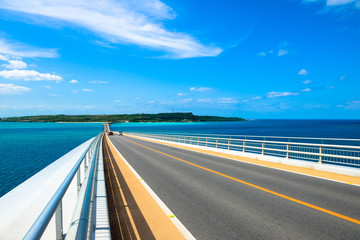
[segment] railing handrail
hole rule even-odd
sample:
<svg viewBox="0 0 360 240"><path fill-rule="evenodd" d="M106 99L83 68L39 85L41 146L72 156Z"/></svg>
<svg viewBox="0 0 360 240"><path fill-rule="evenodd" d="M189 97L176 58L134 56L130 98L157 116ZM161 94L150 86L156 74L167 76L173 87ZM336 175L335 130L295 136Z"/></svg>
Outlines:
<svg viewBox="0 0 360 240"><path fill-rule="evenodd" d="M94 180L96 169L97 161L98 147L96 147L94 153L90 168L88 172L87 177L86 184L84 185L84 189L81 190L79 194L81 194L81 201L82 201L81 205L76 205L74 212L75 214L72 219L72 223L66 236L66 239L88 239L87 235L88 233L88 226L90 214L90 207L91 197L93 193L93 186L95 179ZM100 139L96 144L100 146L102 139Z"/></svg>
<svg viewBox="0 0 360 240"><path fill-rule="evenodd" d="M333 163L343 164L343 165L360 167L360 146L342 145L296 142L281 142L277 141L261 140L230 138L221 138L209 137L209 135L180 135L144 133L130 133L130 135L148 137L168 141L177 142L187 144L218 148L237 151L255 153L263 155L272 155L284 157L288 159L293 158L315 161L322 163L326 162Z"/></svg>
<svg viewBox="0 0 360 240"><path fill-rule="evenodd" d="M26 240L40 239L45 230L47 226L54 214L58 206L65 194L74 177L77 172L87 153L93 144L98 141L101 134L99 134L89 145L80 157L76 163L59 187L40 214L31 227L28 231L23 239Z"/></svg>
<svg viewBox="0 0 360 240"><path fill-rule="evenodd" d="M231 136L238 137L242 137L261 138L271 138L290 139L309 140L318 140L337 141L359 141L360 143L360 139L337 138L326 138L306 137L295 137L287 136L289 137L283 136L271 136L245 135L241 135L221 134L213 134L193 133L186 133L170 132L166 133L162 132L154 132L150 134L154 134L172 135L181 136L189 136L191 135L195 137L202 136L220 136L227 137L225 136L233 137ZM147 134L149 133L136 132L132 132L133 134L136 133L143 134Z"/></svg>
<svg viewBox="0 0 360 240"><path fill-rule="evenodd" d="M313 143L293 142L283 142L273 141L261 140L245 139L241 139L231 138L233 139L225 138L221 138L207 137L205 136L203 137L199 135L182 135L162 134L158 134L138 133L131 133L134 134L144 135L165 136L179 136L190 137L203 138L219 140L241 141L248 142L260 143L279 144L284 144L300 146L326 147L333 148L340 148L359 149L360 151L360 146L343 145L323 144Z"/></svg>

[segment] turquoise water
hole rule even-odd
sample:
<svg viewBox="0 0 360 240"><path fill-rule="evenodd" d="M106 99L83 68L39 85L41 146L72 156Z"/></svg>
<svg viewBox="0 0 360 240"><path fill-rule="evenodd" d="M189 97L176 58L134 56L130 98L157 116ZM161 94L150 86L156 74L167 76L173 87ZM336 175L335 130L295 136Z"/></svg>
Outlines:
<svg viewBox="0 0 360 240"><path fill-rule="evenodd" d="M0 197L60 157L87 140L95 136L103 130L101 123L0 123ZM194 123L121 123L112 125L111 129L115 131L149 132L220 134L275 136L304 137L315 137L350 138L360 139L360 120L254 120L256 121L234 122L216 122Z"/></svg>
<svg viewBox="0 0 360 240"><path fill-rule="evenodd" d="M0 197L48 165L85 141L95 136L103 130L103 128L100 123L24 123L0 123Z"/></svg>

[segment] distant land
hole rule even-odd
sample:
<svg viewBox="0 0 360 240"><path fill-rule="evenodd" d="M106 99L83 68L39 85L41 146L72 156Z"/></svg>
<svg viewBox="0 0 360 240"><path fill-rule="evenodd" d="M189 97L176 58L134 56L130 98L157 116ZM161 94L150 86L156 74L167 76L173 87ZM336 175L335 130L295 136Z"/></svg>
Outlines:
<svg viewBox="0 0 360 240"><path fill-rule="evenodd" d="M220 121L246 121L242 118L232 117L206 116L201 116L195 115L191 112L186 113L169 113L147 114L126 114L104 115L62 115L64 114L56 115L45 115L33 116L11 117L5 117L0 119L0 122L109 122L113 123L122 122L197 122Z"/></svg>

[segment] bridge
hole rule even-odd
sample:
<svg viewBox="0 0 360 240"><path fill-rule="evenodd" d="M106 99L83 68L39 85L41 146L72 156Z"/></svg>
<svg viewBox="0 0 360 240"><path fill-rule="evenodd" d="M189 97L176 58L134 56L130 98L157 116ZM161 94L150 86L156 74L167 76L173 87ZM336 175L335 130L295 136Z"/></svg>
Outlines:
<svg viewBox="0 0 360 240"><path fill-rule="evenodd" d="M3 239L279 239L360 239L360 149L355 139L313 139L268 137L161 134L128 133L109 135L110 127L105 123L104 133L82 144L4 196L0 200L0 233Z"/></svg>

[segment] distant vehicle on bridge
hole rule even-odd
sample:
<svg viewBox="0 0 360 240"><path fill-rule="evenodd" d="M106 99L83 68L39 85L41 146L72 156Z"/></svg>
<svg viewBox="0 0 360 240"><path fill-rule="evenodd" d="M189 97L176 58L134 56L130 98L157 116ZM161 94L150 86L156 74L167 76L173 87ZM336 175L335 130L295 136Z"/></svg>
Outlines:
<svg viewBox="0 0 360 240"><path fill-rule="evenodd" d="M118 135L121 136L123 135L122 131L119 131Z"/></svg>
<svg viewBox="0 0 360 240"><path fill-rule="evenodd" d="M113 132L111 131L109 131L108 135L113 135Z"/></svg>

